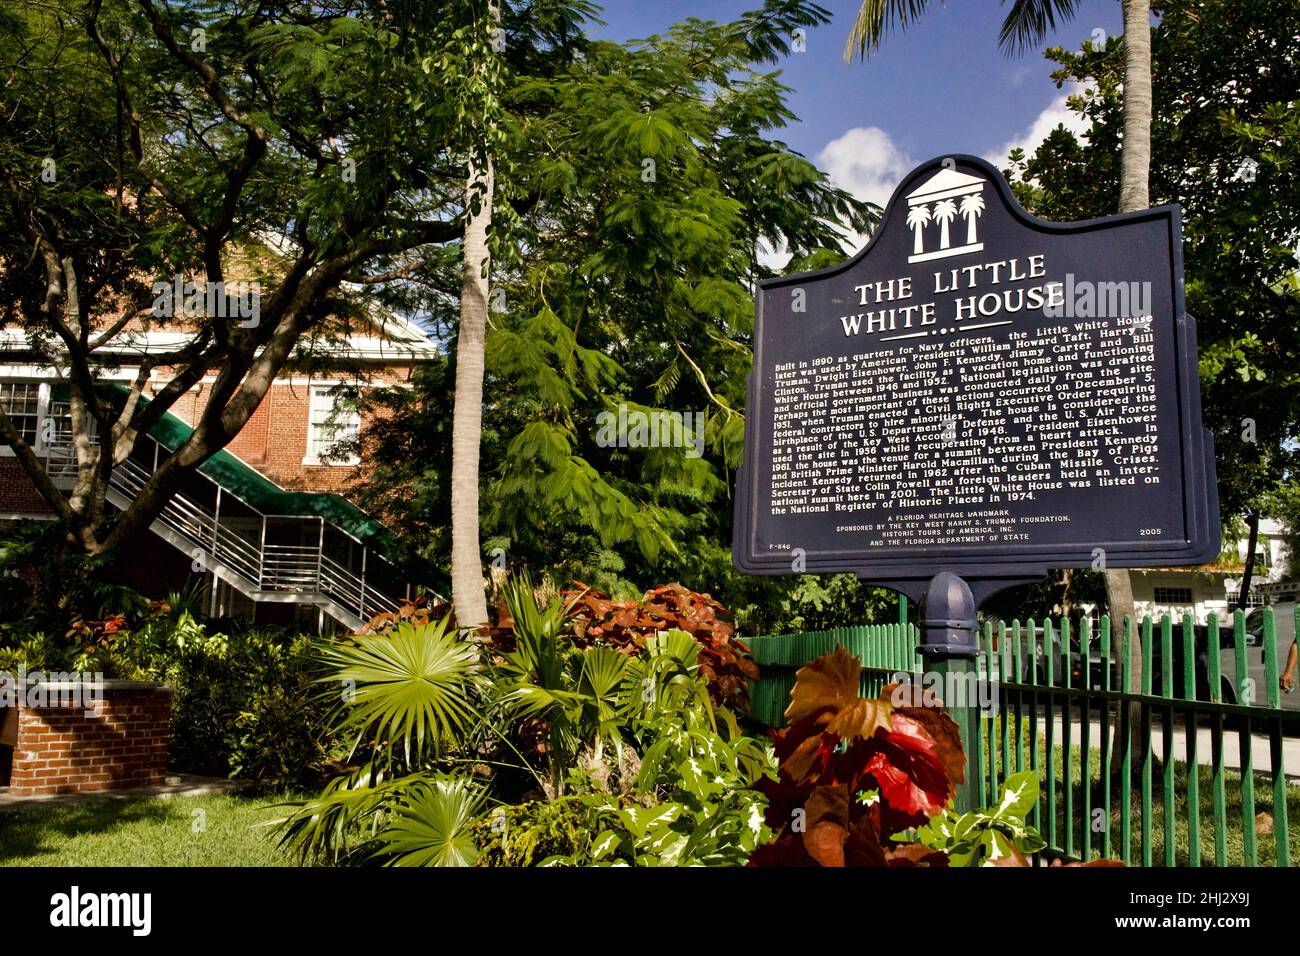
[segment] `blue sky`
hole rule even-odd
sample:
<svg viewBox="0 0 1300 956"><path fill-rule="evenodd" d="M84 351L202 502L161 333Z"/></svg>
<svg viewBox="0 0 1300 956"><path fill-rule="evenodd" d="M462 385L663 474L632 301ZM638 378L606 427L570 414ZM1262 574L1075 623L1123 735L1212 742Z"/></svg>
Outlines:
<svg viewBox="0 0 1300 956"><path fill-rule="evenodd" d="M887 37L881 51L867 62L845 63L842 50L858 4L852 0L820 0L833 14L832 23L809 32L806 52L791 54L781 65L784 82L794 90L789 102L799 121L780 136L828 172L836 182L863 197L883 203L902 176L921 161L960 151L1000 160L1011 145L1032 145L1063 119L1073 122L1064 107L1064 93L1050 79L1051 66L1040 52L1055 43L1075 49L1097 29L1113 35L1122 32L1121 0L1082 0L1075 17L1037 50L1009 58L997 46L997 34L1006 8L1000 0L954 0L943 7L936 1L919 23ZM591 27L589 34L618 41L660 33L685 17L724 20L761 5L761 0L604 0L604 27Z"/></svg>

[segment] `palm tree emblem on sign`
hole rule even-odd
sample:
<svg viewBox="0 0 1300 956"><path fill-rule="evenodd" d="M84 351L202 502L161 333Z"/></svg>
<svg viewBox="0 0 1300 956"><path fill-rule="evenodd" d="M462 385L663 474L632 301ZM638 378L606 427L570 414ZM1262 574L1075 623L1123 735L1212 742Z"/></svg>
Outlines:
<svg viewBox="0 0 1300 956"><path fill-rule="evenodd" d="M933 217L940 225L940 249L946 249L950 247L949 225L957 216L957 204L951 199L945 199L936 203L934 208Z"/></svg>
<svg viewBox="0 0 1300 956"><path fill-rule="evenodd" d="M913 250L907 261L918 262L975 252L983 249L983 244L979 239L979 223L987 208L982 193L986 181L983 177L958 171L954 163L949 161L945 166L905 197L908 206L906 224L914 233ZM952 225L960 213L966 224L965 243L953 246ZM928 223L938 223L938 248L927 251L924 246Z"/></svg>
<svg viewBox="0 0 1300 956"><path fill-rule="evenodd" d="M967 195L962 198L960 205L960 214L965 217L967 224L967 244L975 244L977 240L976 220L983 213L985 206L982 196L976 193Z"/></svg>
<svg viewBox="0 0 1300 956"><path fill-rule="evenodd" d="M923 250L923 231L926 224L932 220L929 208L924 205L918 205L910 208L907 215L907 224L914 232L914 254L921 254Z"/></svg>

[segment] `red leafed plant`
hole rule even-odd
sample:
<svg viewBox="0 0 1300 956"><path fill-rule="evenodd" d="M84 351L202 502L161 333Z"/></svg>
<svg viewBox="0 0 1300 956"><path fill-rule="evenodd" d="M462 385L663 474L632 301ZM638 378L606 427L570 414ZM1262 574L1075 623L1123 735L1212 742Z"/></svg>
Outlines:
<svg viewBox="0 0 1300 956"><path fill-rule="evenodd" d="M447 602L434 598L427 594L423 594L411 599L403 600L398 610L393 612L384 612L374 615L369 621L355 636L387 633L406 623L416 626L424 626L440 620L451 612L451 607Z"/></svg>
<svg viewBox="0 0 1300 956"><path fill-rule="evenodd" d="M758 787L770 798L766 818L776 837L750 855L750 866L947 866L947 855L917 843L892 841L890 836L922 824L946 807L965 775L965 762L957 726L932 699L924 706L918 686L887 687L879 700L859 696L861 664L841 646L798 672L784 730L772 733L779 762L779 779L762 781ZM891 702L906 698L907 707Z"/></svg>
<svg viewBox="0 0 1300 956"><path fill-rule="evenodd" d="M640 600L613 601L602 593L576 581L576 588L564 594L566 603L573 602L568 619L575 640L580 646L607 645L630 655L637 655L644 649L646 638L660 632L676 628L690 634L700 646L699 668L715 705L724 705L736 712L749 712L748 680L758 678L758 667L749 655L749 647L734 636L734 627L723 617L730 614L724 606L709 595L692 591L676 583L651 588Z"/></svg>
<svg viewBox="0 0 1300 956"><path fill-rule="evenodd" d="M65 636L75 640L87 654L106 649L114 643L119 632L126 629L126 621L123 614L115 614L103 620L85 620L80 617L74 618Z"/></svg>

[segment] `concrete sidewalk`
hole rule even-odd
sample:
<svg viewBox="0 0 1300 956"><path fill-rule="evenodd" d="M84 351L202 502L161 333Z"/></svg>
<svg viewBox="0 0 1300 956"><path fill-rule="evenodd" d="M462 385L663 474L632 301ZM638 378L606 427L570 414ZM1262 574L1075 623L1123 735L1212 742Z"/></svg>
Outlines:
<svg viewBox="0 0 1300 956"><path fill-rule="evenodd" d="M1251 765L1256 773L1270 774L1273 768L1269 736L1260 734L1250 734ZM1300 738L1283 736L1282 741L1282 766L1287 779L1300 781ZM1242 766L1240 737L1244 736L1239 731L1225 729L1223 735L1224 767L1238 772ZM1213 766L1212 730L1207 727L1196 727L1196 757L1198 765ZM1175 724L1171 730L1172 756L1177 761L1187 762L1188 733L1186 727ZM1165 740L1164 728L1159 717L1153 717L1151 732L1153 752L1157 757L1163 757ZM1101 729L1099 717L1090 721L1089 744L1092 751L1099 751L1101 743ZM1082 743L1083 725L1081 720L1071 720L1071 745L1078 748ZM1057 714L1053 718L1055 745L1061 745L1064 738L1064 720ZM1109 729L1110 744L1113 752L1117 728L1112 720ZM1044 715L1039 714L1039 735L1044 737Z"/></svg>
<svg viewBox="0 0 1300 956"><path fill-rule="evenodd" d="M163 784L146 787L88 793L77 793L24 797L11 796L6 788L0 788L0 812L31 807L73 804L94 801L123 801L158 798L187 797L236 792L246 785L231 779L179 774L167 776Z"/></svg>

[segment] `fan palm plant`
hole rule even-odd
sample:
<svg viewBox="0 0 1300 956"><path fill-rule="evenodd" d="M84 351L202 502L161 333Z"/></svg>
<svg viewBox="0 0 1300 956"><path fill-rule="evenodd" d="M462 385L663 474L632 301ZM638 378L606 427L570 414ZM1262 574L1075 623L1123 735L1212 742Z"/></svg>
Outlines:
<svg viewBox="0 0 1300 956"><path fill-rule="evenodd" d="M403 623L385 634L360 635L324 648L321 655L332 672L320 681L339 689L340 701L335 720L337 728L353 737L352 755L367 747L368 759L362 767L333 781L317 799L290 804L293 812L276 823L281 844L303 859L338 861L379 856L387 860L457 861L466 859L464 827L451 823L477 814L482 795L467 782L457 787L438 772L458 752L474 752L485 719L478 702L483 695L475 645L461 639L446 618L436 623ZM437 811L423 832L425 850L416 850L418 829L411 818L425 810ZM445 841L434 837L445 831Z"/></svg>
<svg viewBox="0 0 1300 956"><path fill-rule="evenodd" d="M370 847L370 857L390 866L413 867L443 867L472 866L478 858L478 848L470 828L483 811L485 801L482 788L463 778L437 776L421 779L406 792L405 797L385 828L378 832Z"/></svg>
<svg viewBox="0 0 1300 956"><path fill-rule="evenodd" d="M354 737L353 754L366 740L376 743L380 752L395 755L399 746L403 765L413 768L464 732L479 716L472 699L478 679L475 674L476 651L473 644L460 639L446 618L436 623L417 625L404 622L388 633L362 636L326 647L323 657L333 672L321 681L340 686L342 702L336 717L337 728Z"/></svg>
<svg viewBox="0 0 1300 956"><path fill-rule="evenodd" d="M515 650L505 654L493 665L492 676L496 690L495 701L503 717L509 720L539 719L547 725L547 792L552 799L564 793L564 777L589 739L598 759L606 745L622 748L620 729L626 720L628 705L623 689L632 659L609 647L580 648L565 634L567 616L579 597L566 604L558 597L543 605L537 600L527 575L507 580L502 589L503 600L514 625Z"/></svg>

